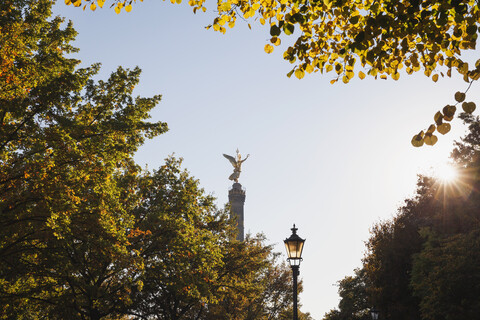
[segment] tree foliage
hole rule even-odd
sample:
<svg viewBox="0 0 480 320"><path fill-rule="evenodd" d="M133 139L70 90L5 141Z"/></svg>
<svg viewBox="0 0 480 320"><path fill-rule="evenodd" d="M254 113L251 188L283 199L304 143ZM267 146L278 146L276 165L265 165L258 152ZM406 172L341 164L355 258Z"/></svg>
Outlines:
<svg viewBox="0 0 480 320"><path fill-rule="evenodd" d="M196 180L189 176L187 172L180 170L180 161L170 157L159 170L144 175L138 183L138 193L141 199L134 211L135 225L131 231L129 237L132 244L132 250L142 258L145 268L138 274L138 279L141 284L133 293L132 313L150 319L195 319L194 315L204 304L217 302L217 295L215 287L218 280L218 268L223 265L222 257L224 244L228 241L232 229L225 213L217 210L211 196L206 196Z"/></svg>
<svg viewBox="0 0 480 320"><path fill-rule="evenodd" d="M294 75L301 80L307 73L317 72L334 74L331 84L341 80L346 84L356 75L363 80L367 75L382 79L392 78L397 81L403 72L407 74L422 72L436 83L440 77L452 77L452 72L457 72L466 82L471 83L480 78L480 60L473 61L463 58L462 54L475 49L480 29L480 8L477 0L417 0L413 1L333 0L253 0L249 1L227 0L218 0L216 7L217 16L211 25L207 27L223 33L236 25L237 20L258 21L269 30L270 38L264 49L266 53L272 53L285 37L293 36L297 39L284 51L283 58L294 65L288 76ZM412 146L435 145L438 139L434 133L446 134L450 129L449 121L453 120L458 102L463 102L467 91L455 93L455 105L447 105L435 114L433 123L425 130L421 131L412 138ZM103 7L105 0L65 0L65 3L84 8L88 5L94 11L98 6ZM123 9L129 12L136 0L112 0L108 1L118 14ZM195 13L199 10L206 11L206 0L191 0L187 2ZM472 101L461 104L464 112L473 112L475 105ZM172 3L181 3L181 0L171 0Z"/></svg>
<svg viewBox="0 0 480 320"><path fill-rule="evenodd" d="M370 306L375 306L380 310L382 318L393 319L445 319L474 318L480 307L478 303L480 268L480 262L476 254L480 239L480 191L480 119L464 112L461 117L469 128L469 132L461 141L457 142L451 156L458 171L457 180L449 183L425 176L419 178L415 197L407 199L394 218L377 224L372 228L362 269L355 279L346 278L340 282L341 301L338 310L332 310L324 319L341 319L352 310L362 310L356 306L365 301L364 296L357 292L352 300L346 298L343 293L352 291L351 283L358 283L365 293Z"/></svg>
<svg viewBox="0 0 480 320"><path fill-rule="evenodd" d="M411 2L358 0L320 1L295 0L261 1L257 0L247 1L228 0L217 2L218 16L212 24L214 30L226 33L226 26L233 28L238 19L257 19L270 30L271 37L270 42L276 46L281 45L280 37L294 34L298 36L296 41L284 54L284 59L297 64L292 71L300 78L307 72L322 71L333 71L346 82L353 78L355 66L357 62L364 68L368 68L367 74L375 76L399 78L399 70L405 67L406 72L410 74L421 70L435 81L439 78L438 67L445 66L449 76L452 68L464 76L467 81L480 78L479 66L471 67L459 58L462 52L475 49L480 19L480 8L475 0L440 1L420 0ZM117 12L123 8L127 11L131 10L132 1L114 0L110 2ZM196 11L204 8L205 0L193 0L188 3ZM71 1L66 0L66 4L82 6L82 0ZM83 0L84 4L90 3L96 9L95 0ZM267 52L273 52L273 47L268 44L265 48ZM96 1L101 8L105 1ZM363 78L363 72L358 75Z"/></svg>
<svg viewBox="0 0 480 320"><path fill-rule="evenodd" d="M139 170L133 162L133 154L146 138L155 136L167 130L166 124L147 122L149 111L159 102L160 96L149 98L132 98L132 92L139 79L140 69L128 70L120 68L106 81L95 82L89 79L99 70L97 65L83 69L77 69L78 60L65 57L76 50L69 44L76 34L70 23L62 30L60 18L50 19L52 1L42 0L14 1L6 0L1 3L1 55L2 67L0 77L1 88L0 105L0 317L5 319L22 318L76 319L85 318L96 319L119 311L128 297L127 287L131 284L130 273L142 267L140 261L129 252L126 230L132 226L133 220L129 211L135 203L135 197L129 193L131 179Z"/></svg>
<svg viewBox="0 0 480 320"><path fill-rule="evenodd" d="M364 269L356 269L353 276L348 276L338 282L339 289L338 291L340 298L338 309L334 309L327 313L324 317L325 320L370 320L371 316L369 311L372 306L367 293L367 281Z"/></svg>
<svg viewBox="0 0 480 320"><path fill-rule="evenodd" d="M227 313L231 319L278 319L291 305L288 268L277 261L277 256L262 236L250 237L244 242L235 241L235 226L225 212L216 208L213 197L205 194L198 181L181 168L181 161L171 157L157 171L142 171L133 160L134 153L145 140L167 131L166 123L148 121L150 110L160 101L160 95L149 98L133 97L133 91L139 80L140 70L119 68L105 81L92 81L100 66L77 68L79 61L66 56L76 51L70 44L76 34L70 22L62 28L62 18L51 18L51 0L7 0L0 3L0 122L0 319L201 319L224 319Z"/></svg>

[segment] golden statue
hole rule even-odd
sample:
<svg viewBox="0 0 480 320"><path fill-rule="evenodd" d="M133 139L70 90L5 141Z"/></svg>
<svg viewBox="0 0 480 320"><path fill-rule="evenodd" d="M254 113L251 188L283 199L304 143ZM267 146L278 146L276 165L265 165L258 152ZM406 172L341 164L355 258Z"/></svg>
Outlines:
<svg viewBox="0 0 480 320"><path fill-rule="evenodd" d="M229 179L238 183L238 179L240 175L241 171L241 166L244 161L249 157L249 153L242 161L238 148L236 151L237 155L236 159L232 156L231 156L224 154L222 155L230 161L234 168L234 172L229 176Z"/></svg>

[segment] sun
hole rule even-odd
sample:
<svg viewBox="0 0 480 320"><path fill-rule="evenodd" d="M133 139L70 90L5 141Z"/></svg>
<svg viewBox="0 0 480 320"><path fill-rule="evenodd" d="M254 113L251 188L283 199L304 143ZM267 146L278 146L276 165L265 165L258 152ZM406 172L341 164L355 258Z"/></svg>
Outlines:
<svg viewBox="0 0 480 320"><path fill-rule="evenodd" d="M434 176L441 182L445 184L453 183L458 177L458 172L454 166L450 164L446 163L441 163L443 164L440 164L434 168Z"/></svg>

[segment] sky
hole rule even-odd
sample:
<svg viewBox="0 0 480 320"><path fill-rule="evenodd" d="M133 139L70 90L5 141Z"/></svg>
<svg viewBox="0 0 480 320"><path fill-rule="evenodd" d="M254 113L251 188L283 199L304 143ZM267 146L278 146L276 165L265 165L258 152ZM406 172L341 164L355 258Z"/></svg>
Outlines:
<svg viewBox="0 0 480 320"><path fill-rule="evenodd" d="M264 233L271 245L287 259L282 241L291 235L292 224L296 224L300 236L306 239L300 273L305 288L300 297L303 312L310 312L314 319L320 320L327 311L338 306L337 282L360 267L370 229L375 224L393 217L406 198L414 194L417 175L431 172L437 166L447 161L454 141L463 135L465 128L459 119L452 121L452 131L440 139L434 147L415 148L409 143L413 135L433 124L433 115L445 105L454 103L454 93L469 86L457 76L451 79L441 78L436 84L422 74L410 76L403 74L399 81L356 78L348 84L330 84L333 74L313 73L300 80L285 76L294 67L282 58L283 51L295 38L290 36L270 55L262 50L269 39L269 29L253 21L251 31L245 22L240 21L224 35L204 28L212 22L215 15L213 2L207 3L207 12L194 14L188 4L174 5L167 1L147 0L135 4L131 12L118 15L106 5L94 12L64 5L62 0L54 6L54 13L72 21L79 34L73 44L81 50L73 56L81 60L83 67L99 61L103 67L96 79L105 79L119 66L131 68L138 66L144 71L134 94L148 97L161 93L162 100L151 114L153 121L168 122L169 132L146 142L136 154L134 159L143 167L156 170L171 153L184 159L183 166L198 179L206 192L215 196L220 208L228 201L228 191L232 184L228 178L234 168L221 154L235 155L237 147L243 156L251 155L243 165L239 181L246 190L245 213L245 231L252 234ZM467 100L480 101L479 83L475 83L467 94Z"/></svg>

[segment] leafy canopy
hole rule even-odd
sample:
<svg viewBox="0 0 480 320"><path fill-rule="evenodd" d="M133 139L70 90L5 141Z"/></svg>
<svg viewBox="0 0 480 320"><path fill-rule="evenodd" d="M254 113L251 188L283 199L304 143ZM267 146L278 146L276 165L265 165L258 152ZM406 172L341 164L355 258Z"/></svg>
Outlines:
<svg viewBox="0 0 480 320"><path fill-rule="evenodd" d="M76 33L70 23L63 27L61 18L50 18L52 2L48 0L8 0L0 2L0 144L0 319L80 318L88 316L93 319L117 312L123 303L128 304L128 289L134 279L129 275L142 268L141 261L129 251L126 230L132 226L134 221L130 211L136 200L130 192L131 180L139 170L133 162L133 154L146 138L153 137L168 130L165 123L148 121L150 110L160 101L160 95L150 98L132 97L133 88L139 83L140 69L128 70L120 68L107 80L95 82L90 78L98 71L98 64L84 69L77 68L79 61L68 57L69 53L77 51L70 44Z"/></svg>
<svg viewBox="0 0 480 320"><path fill-rule="evenodd" d="M356 75L362 80L368 75L377 78L398 80L402 72L409 74L416 72L422 72L436 83L440 77L452 76L452 71L456 71L467 82L471 83L480 78L480 59L474 65L460 57L467 51L475 50L480 28L480 6L476 0L424 0L404 1L386 0L380 1L368 0L217 0L216 10L217 16L209 27L224 34L228 28L233 28L238 20L258 21L269 30L270 38L264 49L266 53L272 53L285 37L295 36L297 40L284 51L283 58L295 65L287 76L295 75L299 80L311 72L334 73L331 84L340 80L347 84ZM445 134L450 130L450 123L456 111L455 106L448 105L434 116L434 123L414 136L412 140L412 146L434 145L438 139L434 132ZM105 0L64 0L67 5L89 7L93 10L104 5ZM111 0L111 5L118 14L123 9L129 13L135 0ZM188 3L195 13L199 10L206 11L206 0L189 0ZM465 112L471 113L475 108L474 102L464 102L462 107ZM455 97L457 102L463 102L466 91L457 93ZM173 3L181 3L181 0L169 0Z"/></svg>
<svg viewBox="0 0 480 320"><path fill-rule="evenodd" d="M339 283L341 300L339 304L339 310L333 310L324 317L325 320L359 319L369 307L376 306L382 319L402 320L407 319L473 319L480 309L478 280L480 276L480 260L477 253L480 245L479 211L480 205L480 118L464 113L459 117L469 126L469 132L461 141L457 142L451 156L458 173L456 180L447 182L437 179L423 176L419 178L415 196L407 199L394 218L377 224L372 228L370 238L366 243L367 251L363 261L363 268L355 273L354 277L347 277Z"/></svg>

